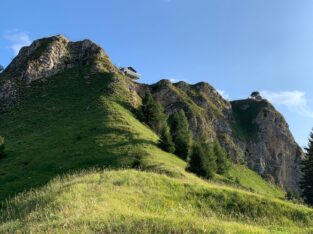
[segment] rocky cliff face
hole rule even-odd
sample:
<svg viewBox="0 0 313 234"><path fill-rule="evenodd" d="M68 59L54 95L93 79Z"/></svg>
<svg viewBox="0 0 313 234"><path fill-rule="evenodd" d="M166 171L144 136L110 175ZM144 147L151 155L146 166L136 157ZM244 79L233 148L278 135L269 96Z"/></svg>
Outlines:
<svg viewBox="0 0 313 234"><path fill-rule="evenodd" d="M244 100L229 102L223 99L214 88L203 82L193 85L182 82L174 84L166 80L162 80L156 84L149 86L154 96L164 105L166 110L169 115L180 108L184 109L189 120L190 125L196 138L204 134L207 138L208 142L218 139L229 154L234 162L246 164L251 169L257 172L267 180L280 186L289 191L295 192L299 191L300 163L303 153L301 149L295 141L283 116L267 101L263 99L258 100L251 98Z"/></svg>
<svg viewBox="0 0 313 234"><path fill-rule="evenodd" d="M102 71L109 72L118 72L117 68L113 66L109 58L101 47L89 40L85 40L76 42L72 42L63 36L58 35L53 37L40 39L33 42L30 46L24 47L21 49L18 55L0 76L0 102L4 102L13 101L17 96L19 86L28 85L35 81L44 81L50 77L63 71L68 68L83 67L90 67L91 72L98 72Z"/></svg>
<svg viewBox="0 0 313 234"><path fill-rule="evenodd" d="M300 173L299 164L303 153L301 149L296 143L289 130L288 125L282 116L268 101L261 99L249 99L231 102L225 101L212 86L203 82L191 85L184 82L172 83L166 79L152 85L138 84L123 76L111 62L104 50L89 40L73 42L62 36L55 36L34 41L29 47L22 48L19 54L0 76L0 111L7 105L13 104L16 99L21 98L20 89L31 86L33 82L45 82L54 75L62 72L66 69L87 69L89 74L101 72L107 72L117 74L116 78L112 80L112 92L127 92L134 107L140 105L140 99L138 95L143 95L144 90L150 89L155 98L161 102L169 115L180 109L185 111L195 138L205 136L208 142L218 139L227 151L234 162L245 164L268 180L281 186L287 190L298 191ZM124 87L123 91L113 88L116 81Z"/></svg>
<svg viewBox="0 0 313 234"><path fill-rule="evenodd" d="M235 141L245 153L245 162L247 163L248 167L257 172L268 180L279 185L289 191L297 192L300 178L300 163L303 156L302 150L295 141L283 116L266 100L246 99L248 100L232 101L232 109L237 128L233 134Z"/></svg>

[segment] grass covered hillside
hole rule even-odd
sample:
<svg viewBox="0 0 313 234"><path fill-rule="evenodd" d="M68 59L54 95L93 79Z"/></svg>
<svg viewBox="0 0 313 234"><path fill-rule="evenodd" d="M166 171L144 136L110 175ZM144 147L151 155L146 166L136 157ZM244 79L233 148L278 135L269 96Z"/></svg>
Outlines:
<svg viewBox="0 0 313 234"><path fill-rule="evenodd" d="M13 107L0 115L0 132L6 139L6 155L0 162L0 198L2 202L0 214L0 233L24 232L29 233L167 233L304 233L313 232L313 209L281 200L284 195L283 191L269 184L253 172L243 166L233 166L228 177L216 176L214 181L205 181L185 171L186 163L174 155L164 152L157 147L158 137L146 126L136 119L132 103L141 101L129 89L129 81L124 77L106 73L100 73L86 79L86 70L74 69L52 77L46 83L36 82L22 90L23 99Z"/></svg>
<svg viewBox="0 0 313 234"><path fill-rule="evenodd" d="M142 101L136 91L142 91L143 85L138 85L120 73L102 49L91 41L71 42L62 35L35 41L30 47L25 47L0 76L0 134L5 140L5 149L0 159L0 233L206 233L305 233L312 232L313 218L313 210L304 206L285 201L285 191L269 183L243 165L232 165L227 175L217 175L208 181L186 171L187 163L176 156L161 150L158 144L159 138L149 127L138 120L138 110ZM163 80L157 87L164 106L186 109L197 117L192 123L199 127L208 126L204 130L212 130L211 121L202 121L203 125L197 125L197 121L209 119L213 120L220 116L226 122L226 117L223 113L230 109L230 104L217 94L209 84L201 83L191 86L185 83L172 84Z"/></svg>
<svg viewBox="0 0 313 234"><path fill-rule="evenodd" d="M99 233L308 233L313 232L311 220L313 216L312 210L302 206L232 188L203 181L191 175L179 178L154 173L131 170L90 170L63 177L56 178L43 188L20 195L6 204L6 208L0 215L1 224L0 231L10 233L18 230L29 233L88 233L92 232Z"/></svg>
<svg viewBox="0 0 313 234"><path fill-rule="evenodd" d="M156 146L158 138L153 132L136 120L133 114L127 108L129 97L121 82L116 83L112 81L117 78L110 74L99 74L88 80L84 78L84 71L70 70L60 75L53 77L46 83L33 83L31 87L23 90L23 97L22 101L5 113L0 115L0 131L6 140L6 156L0 162L0 199L4 199L24 190L43 185L55 176L74 170L84 169L92 167L100 167L121 168L132 167L135 161L141 160L142 155L149 154L155 155L160 151ZM174 160L173 165L169 164L172 171L178 174L180 170L175 170L176 164L184 168L184 163L170 155L165 155L169 161ZM142 162L146 163L152 171L155 165L148 162ZM115 92L119 95L110 95L109 92Z"/></svg>

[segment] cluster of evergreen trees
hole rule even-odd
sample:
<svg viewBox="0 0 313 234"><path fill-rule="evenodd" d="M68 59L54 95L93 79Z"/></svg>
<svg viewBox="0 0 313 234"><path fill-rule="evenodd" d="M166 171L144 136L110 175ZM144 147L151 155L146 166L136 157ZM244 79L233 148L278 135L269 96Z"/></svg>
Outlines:
<svg viewBox="0 0 313 234"><path fill-rule="evenodd" d="M193 144L193 147L189 162L188 170L202 177L208 178L212 178L215 173L220 174L226 174L230 167L230 163L226 152L221 146L217 140L212 143L206 143L204 139L201 139L200 141Z"/></svg>
<svg viewBox="0 0 313 234"><path fill-rule="evenodd" d="M193 142L193 138L185 112L181 109L173 114L168 118L162 105L158 101L154 100L150 92L146 91L143 101L140 114L141 114L141 119L157 133L160 137L159 146L164 150L171 153L174 153L184 160L189 162L188 166L188 170L200 176L207 178L212 178L215 173L224 174L228 171L230 164L227 154L220 145L218 141L210 144L205 142L204 138L196 142Z"/></svg>

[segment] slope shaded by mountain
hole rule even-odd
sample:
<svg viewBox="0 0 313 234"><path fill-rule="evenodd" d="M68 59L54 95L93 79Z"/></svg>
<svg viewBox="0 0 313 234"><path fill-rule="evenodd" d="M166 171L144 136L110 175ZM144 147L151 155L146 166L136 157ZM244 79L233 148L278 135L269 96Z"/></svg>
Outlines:
<svg viewBox="0 0 313 234"><path fill-rule="evenodd" d="M239 152L244 152L234 136L232 122L239 128L243 128L234 117L231 104L218 95L210 85L202 83L191 86L185 83L172 84L167 81L151 86L136 84L117 70L101 48L89 41L83 46L84 42L73 43L61 36L36 40L30 47L24 48L18 56L0 77L0 135L4 136L7 142L5 158L0 159L0 200L10 199L1 205L0 216L0 232L69 233L88 233L92 232L115 233L127 232L158 233L202 232L257 233L283 232L307 233L312 231L313 210L307 207L283 201L284 191L267 182L244 166L234 165L229 176L216 176L215 181L205 181L185 171L186 163L174 155L164 152L157 146L158 136L150 129L136 118L136 112L141 102L141 95L145 88L151 89L156 97L160 99L168 112L181 108L185 110L195 135L201 129L205 130L208 141L219 138L232 154L233 161L245 162L246 158ZM63 62L63 53L68 55L67 63ZM50 52L63 50L61 53ZM169 91L162 93L169 87Z"/></svg>

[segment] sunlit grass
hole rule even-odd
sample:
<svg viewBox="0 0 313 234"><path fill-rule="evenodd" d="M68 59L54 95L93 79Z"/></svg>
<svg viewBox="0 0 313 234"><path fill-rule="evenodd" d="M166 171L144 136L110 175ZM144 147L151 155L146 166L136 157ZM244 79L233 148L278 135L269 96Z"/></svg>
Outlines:
<svg viewBox="0 0 313 234"><path fill-rule="evenodd" d="M0 217L0 232L6 232L20 230L24 232L75 232L80 230L84 232L105 232L119 233L123 232L152 233L184 232L199 233L205 233L209 232L216 233L268 233L272 230L280 230L283 234L294 230L298 233L308 233L312 224L313 211L305 207L269 198L243 191L206 183L198 183L194 176L183 178L174 178L150 172L143 172L132 170L121 170L113 171L91 170L63 177L58 177L41 189L29 192L18 196L8 202Z"/></svg>

